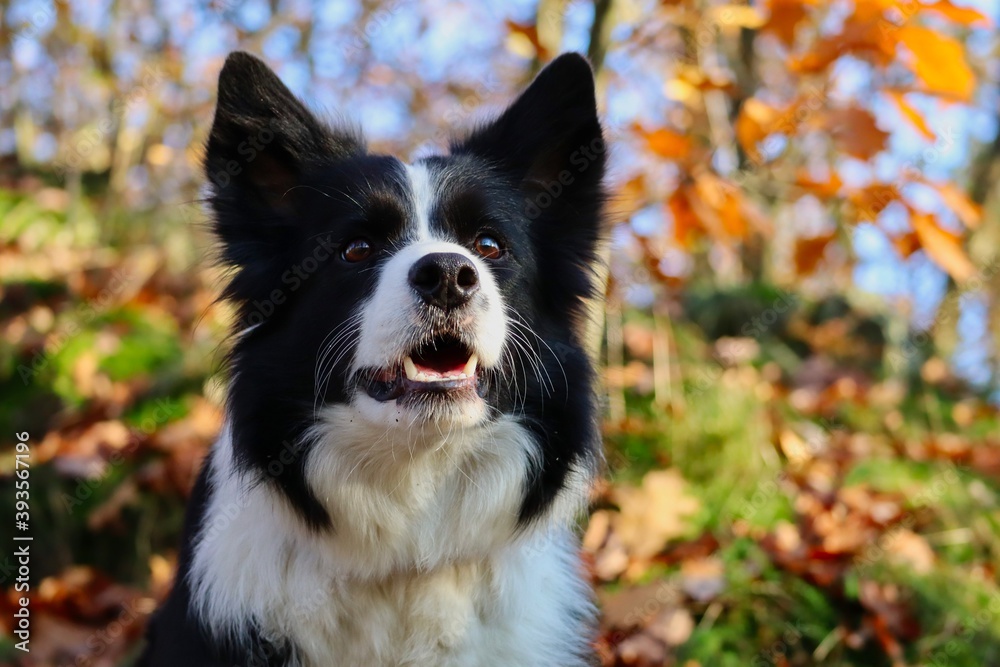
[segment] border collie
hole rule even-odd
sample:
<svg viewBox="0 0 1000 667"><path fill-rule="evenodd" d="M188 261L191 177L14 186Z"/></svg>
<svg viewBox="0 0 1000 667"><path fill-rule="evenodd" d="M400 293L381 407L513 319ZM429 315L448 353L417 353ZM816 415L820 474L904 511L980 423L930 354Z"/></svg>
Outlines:
<svg viewBox="0 0 1000 667"><path fill-rule="evenodd" d="M593 74L584 57L568 53L551 62L504 112L451 144L449 154L408 162L368 152L359 132L319 121L258 58L240 52L229 55L219 77L217 107L204 158L213 225L229 275L223 294L238 308L231 353L225 425L192 492L175 589L152 620L141 664L147 667L258 666L574 666L591 664L594 608L578 556L574 527L601 458L593 367L582 341L589 300L597 297L597 267L604 201L605 145L596 109Z"/></svg>

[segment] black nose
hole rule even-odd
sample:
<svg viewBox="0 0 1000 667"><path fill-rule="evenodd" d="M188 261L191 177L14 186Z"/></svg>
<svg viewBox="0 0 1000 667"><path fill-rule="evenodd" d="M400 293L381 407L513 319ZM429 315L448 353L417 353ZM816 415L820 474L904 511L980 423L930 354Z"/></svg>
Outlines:
<svg viewBox="0 0 1000 667"><path fill-rule="evenodd" d="M424 256L414 263L409 272L409 282L417 294L429 305L446 310L460 307L469 301L479 288L478 272L470 259L458 253L431 253Z"/></svg>

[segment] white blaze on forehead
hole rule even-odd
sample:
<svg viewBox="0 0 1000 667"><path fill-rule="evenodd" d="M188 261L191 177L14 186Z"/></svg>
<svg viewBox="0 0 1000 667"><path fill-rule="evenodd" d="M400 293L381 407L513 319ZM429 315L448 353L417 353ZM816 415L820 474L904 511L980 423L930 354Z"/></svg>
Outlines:
<svg viewBox="0 0 1000 667"><path fill-rule="evenodd" d="M430 229L430 214L435 200L432 181L432 176L426 164L419 163L412 165L408 164L404 165L407 173L415 207L415 217L413 221L414 241L418 242L436 240L433 236Z"/></svg>

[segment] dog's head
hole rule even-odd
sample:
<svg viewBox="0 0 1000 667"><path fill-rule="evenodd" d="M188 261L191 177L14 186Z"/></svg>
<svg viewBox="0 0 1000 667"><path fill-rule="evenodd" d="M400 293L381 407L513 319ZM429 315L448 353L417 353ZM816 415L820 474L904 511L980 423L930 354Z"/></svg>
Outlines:
<svg viewBox="0 0 1000 667"><path fill-rule="evenodd" d="M229 57L220 75L218 105L205 161L215 228L222 243L223 261L234 268L225 293L238 307L229 411L241 463L265 471L316 523L324 514L305 483L299 454L276 466L283 449L293 449L329 408L346 409L375 433L428 427L440 432L481 428L501 418L518 419L535 432L543 450L535 475L540 488L521 510L528 519L550 501L574 461L591 453L595 434L590 364L579 340L588 298L593 296L601 215L605 146L597 115L592 72L583 57L571 54L555 59L504 113L453 145L449 154L406 164L395 158L369 153L358 132L325 124L313 116L260 60L240 52Z"/></svg>

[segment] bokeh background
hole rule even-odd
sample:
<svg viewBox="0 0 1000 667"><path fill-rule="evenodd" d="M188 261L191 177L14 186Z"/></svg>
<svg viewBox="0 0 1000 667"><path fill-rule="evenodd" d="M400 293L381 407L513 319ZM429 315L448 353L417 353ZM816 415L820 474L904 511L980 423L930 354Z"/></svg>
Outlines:
<svg viewBox="0 0 1000 667"><path fill-rule="evenodd" d="M992 0L766 0L735 4L715 0L309 1L6 0L0 4L0 444L0 583L0 663L103 667L130 664L151 611L172 583L183 505L203 456L219 429L224 383L218 374L230 312L215 300L220 282L199 198L199 166L212 115L215 79L228 50L258 52L315 110L363 122L374 148L410 158L443 149L449 137L499 109L543 63L565 49L586 52L594 63L612 154L613 215L606 314L592 336L603 366L608 473L596 491L584 538L586 558L603 610L598 650L604 665L864 665L1000 665L1000 433L997 348L1000 319L999 4ZM30 657L13 650L13 432L31 435L32 637Z"/></svg>

